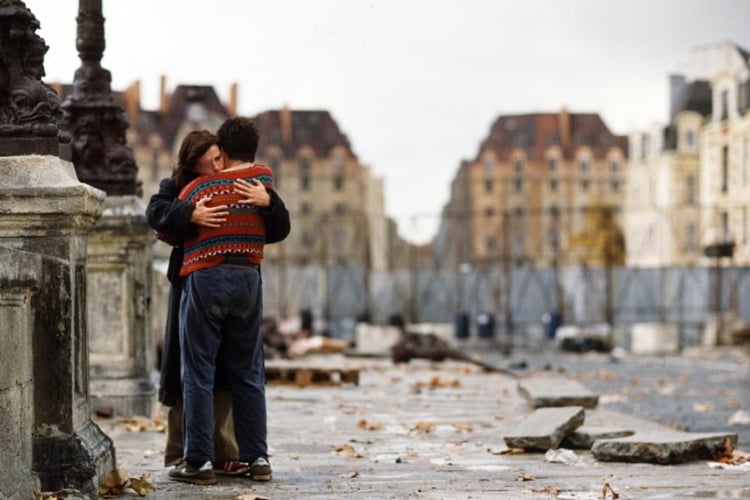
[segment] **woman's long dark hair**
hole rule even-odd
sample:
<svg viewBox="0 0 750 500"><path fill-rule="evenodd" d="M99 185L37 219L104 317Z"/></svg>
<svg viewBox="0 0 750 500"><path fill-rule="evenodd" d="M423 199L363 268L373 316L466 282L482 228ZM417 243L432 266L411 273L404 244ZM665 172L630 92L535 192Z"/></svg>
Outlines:
<svg viewBox="0 0 750 500"><path fill-rule="evenodd" d="M198 159L206 153L211 146L218 144L218 137L213 133L207 130L194 130L187 134L182 141L178 154L178 160L173 170L171 178L179 191L187 184L198 176L195 169Z"/></svg>

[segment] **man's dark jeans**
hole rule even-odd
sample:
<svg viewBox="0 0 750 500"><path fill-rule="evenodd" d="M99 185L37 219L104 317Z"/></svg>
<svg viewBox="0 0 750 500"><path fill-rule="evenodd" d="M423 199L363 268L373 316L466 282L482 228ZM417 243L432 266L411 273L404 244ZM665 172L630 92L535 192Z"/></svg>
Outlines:
<svg viewBox="0 0 750 500"><path fill-rule="evenodd" d="M219 346L223 344L224 360L233 398L235 430L241 461L251 462L260 456L267 456L265 384L263 346L261 333L262 297L260 270L251 267L241 268L217 266L192 273L185 278L180 306L180 342L181 346L184 413L183 428L185 458L188 462L199 465L213 459L213 396L216 358Z"/></svg>

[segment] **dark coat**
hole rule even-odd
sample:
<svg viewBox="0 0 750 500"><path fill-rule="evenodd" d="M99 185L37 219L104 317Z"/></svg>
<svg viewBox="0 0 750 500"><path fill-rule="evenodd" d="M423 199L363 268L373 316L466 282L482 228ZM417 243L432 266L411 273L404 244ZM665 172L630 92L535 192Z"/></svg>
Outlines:
<svg viewBox="0 0 750 500"><path fill-rule="evenodd" d="M146 209L146 216L149 226L157 232L169 235L174 244L170 256L167 272L167 277L170 282L169 300L160 374L159 401L168 406L174 406L181 395L179 331L178 326L179 309L182 287L182 279L179 274L183 259L182 241L197 236L197 227L189 221L194 205L178 199L179 190L173 181L168 178L160 182L159 191L152 195ZM282 199L275 190L270 190L271 206L258 209L264 219L267 235L266 244L281 242L289 234L291 226L289 213ZM216 388L228 388L221 369L221 363L217 363Z"/></svg>

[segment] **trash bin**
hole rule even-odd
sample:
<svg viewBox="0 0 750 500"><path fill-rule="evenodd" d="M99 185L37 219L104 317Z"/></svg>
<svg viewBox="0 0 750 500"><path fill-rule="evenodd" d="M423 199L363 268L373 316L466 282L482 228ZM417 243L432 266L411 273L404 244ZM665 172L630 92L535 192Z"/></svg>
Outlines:
<svg viewBox="0 0 750 500"><path fill-rule="evenodd" d="M495 333L495 324L494 315L487 313L481 313L477 316L478 338L493 338Z"/></svg>
<svg viewBox="0 0 750 500"><path fill-rule="evenodd" d="M561 325L561 321L562 319L560 314L553 312L549 313L545 313L542 318L547 339L554 339L556 331Z"/></svg>
<svg viewBox="0 0 750 500"><path fill-rule="evenodd" d="M454 334L457 339L464 339L469 337L469 317L467 313L456 313L454 320Z"/></svg>

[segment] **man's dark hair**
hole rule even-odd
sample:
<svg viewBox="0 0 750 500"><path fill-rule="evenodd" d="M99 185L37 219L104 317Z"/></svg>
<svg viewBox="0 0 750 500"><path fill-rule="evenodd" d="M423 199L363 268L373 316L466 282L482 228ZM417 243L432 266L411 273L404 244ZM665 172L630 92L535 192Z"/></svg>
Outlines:
<svg viewBox="0 0 750 500"><path fill-rule="evenodd" d="M255 155L257 151L259 139L259 133L254 121L248 118L240 117L228 119L222 124L217 132L219 146L230 159L246 161L251 162L255 160Z"/></svg>

